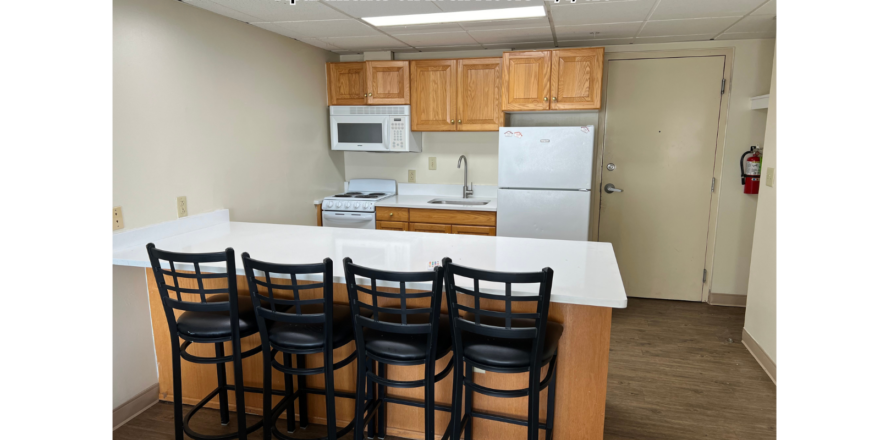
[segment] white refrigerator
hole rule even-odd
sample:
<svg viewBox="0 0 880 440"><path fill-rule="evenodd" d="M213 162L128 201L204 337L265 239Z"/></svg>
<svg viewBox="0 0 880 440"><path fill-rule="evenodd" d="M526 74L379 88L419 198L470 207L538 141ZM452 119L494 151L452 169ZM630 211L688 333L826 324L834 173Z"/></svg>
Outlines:
<svg viewBox="0 0 880 440"><path fill-rule="evenodd" d="M589 227L594 135L594 126L578 127L504 127L499 129L499 184L497 204L497 236L587 241Z"/></svg>

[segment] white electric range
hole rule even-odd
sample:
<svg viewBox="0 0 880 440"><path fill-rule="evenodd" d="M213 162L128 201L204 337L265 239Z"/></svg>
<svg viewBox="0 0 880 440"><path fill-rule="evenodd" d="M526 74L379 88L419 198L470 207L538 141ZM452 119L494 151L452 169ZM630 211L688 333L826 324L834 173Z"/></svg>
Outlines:
<svg viewBox="0 0 880 440"><path fill-rule="evenodd" d="M324 227L358 228L365 229L375 229L375 202L392 197L396 195L396 181L388 179L350 179L348 186L348 190L344 193L324 198L322 204L322 221Z"/></svg>

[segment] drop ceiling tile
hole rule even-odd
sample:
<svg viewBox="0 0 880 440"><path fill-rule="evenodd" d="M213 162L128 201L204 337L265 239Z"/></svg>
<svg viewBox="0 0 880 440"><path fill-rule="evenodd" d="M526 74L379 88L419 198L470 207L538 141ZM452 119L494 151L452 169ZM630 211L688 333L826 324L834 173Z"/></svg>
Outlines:
<svg viewBox="0 0 880 440"><path fill-rule="evenodd" d="M634 37L641 27L643 22L632 22L628 23L595 24L589 25L559 25L555 26L557 40L567 40L586 39L629 38Z"/></svg>
<svg viewBox="0 0 880 440"><path fill-rule="evenodd" d="M717 34L723 31L729 26L738 20L740 17L725 17L721 18L687 19L677 20L649 21L637 37L667 36L674 35L693 35L714 33Z"/></svg>
<svg viewBox="0 0 880 440"><path fill-rule="evenodd" d="M355 37L337 37L321 38L324 42L346 49L356 51L388 49L391 50L398 48L404 48L409 46L401 42L383 34L376 34L378 35Z"/></svg>
<svg viewBox="0 0 880 440"><path fill-rule="evenodd" d="M347 19L345 15L338 12L317 1L298 1L292 6L286 1L262 0L210 0L215 3L251 16L256 17L260 20L252 20L265 22L284 21L324 20L337 19Z"/></svg>
<svg viewBox="0 0 880 440"><path fill-rule="evenodd" d="M574 25L644 21L648 16L656 0L642 0L595 2L563 3L562 1L558 4L551 4L550 11L555 25Z"/></svg>
<svg viewBox="0 0 880 440"><path fill-rule="evenodd" d="M417 47L420 51L425 52L437 52L454 51L475 50L479 50L484 48L479 45L463 45L461 46L447 46L425 47Z"/></svg>
<svg viewBox="0 0 880 440"><path fill-rule="evenodd" d="M776 8L776 0L770 0L765 4L751 14L752 15L777 15Z"/></svg>
<svg viewBox="0 0 880 440"><path fill-rule="evenodd" d="M553 41L545 41L543 42L525 42L515 43L484 45L485 49L499 49L522 50L545 49L553 49L554 45Z"/></svg>
<svg viewBox="0 0 880 440"><path fill-rule="evenodd" d="M437 33L401 34L395 35L396 38L410 45L418 47L443 46L474 45L478 43L466 32L461 31L459 32Z"/></svg>
<svg viewBox="0 0 880 440"><path fill-rule="evenodd" d="M652 15L650 20L664 20L698 18L725 17L732 16L744 16L755 9L767 0L661 0L657 8Z"/></svg>
<svg viewBox="0 0 880 440"><path fill-rule="evenodd" d="M747 32L737 33L726 32L720 36L715 39L718 40L737 40L760 39L776 39L776 32L752 33Z"/></svg>
<svg viewBox="0 0 880 440"><path fill-rule="evenodd" d="M209 0L183 0L187 3L193 6L203 9L237 20L245 22L260 21L258 18L240 12L215 3Z"/></svg>
<svg viewBox="0 0 880 440"><path fill-rule="evenodd" d="M735 24L726 31L732 33L752 32L771 33L776 31L776 16L770 15L763 15L759 16L751 15L745 17L740 21Z"/></svg>
<svg viewBox="0 0 880 440"><path fill-rule="evenodd" d="M460 27L466 30L494 30L514 28L524 28L549 26L549 21L547 17L541 17L539 18L516 19L502 20L463 22L459 23Z"/></svg>
<svg viewBox="0 0 880 440"><path fill-rule="evenodd" d="M304 38L302 39L298 39L298 41L326 50L334 51L337 50L341 50L341 48L325 42L325 41L315 38Z"/></svg>
<svg viewBox="0 0 880 440"><path fill-rule="evenodd" d="M345 13L357 18L370 17L404 15L435 13L443 12L429 0L410 1L392 0L359 0L357 1L332 1L328 2L333 7Z"/></svg>
<svg viewBox="0 0 880 440"><path fill-rule="evenodd" d="M453 32L459 32L463 30L457 23L444 23L440 24L413 25L399 26L385 26L378 28L391 35L404 34L430 33Z"/></svg>
<svg viewBox="0 0 880 440"><path fill-rule="evenodd" d="M620 45L634 43L635 39L633 38L616 38L614 39L593 39L569 41L558 41L558 46L561 48L594 47Z"/></svg>
<svg viewBox="0 0 880 440"><path fill-rule="evenodd" d="M525 28L515 28L500 30L470 31L468 33L478 42L484 44L503 44L523 42L548 41L552 41L552 34L549 25L545 27Z"/></svg>
<svg viewBox="0 0 880 440"><path fill-rule="evenodd" d="M288 22L260 23L252 23L252 24L277 33L299 39L300 38L346 37L380 35L382 34L372 28L352 19L347 19L343 20L304 21Z"/></svg>
<svg viewBox="0 0 880 440"><path fill-rule="evenodd" d="M451 0L437 0L433 3L440 8L443 12L471 11L478 10L499 9L524 7L543 6L542 0Z"/></svg>
<svg viewBox="0 0 880 440"><path fill-rule="evenodd" d="M634 44L655 43L680 42L693 41L708 41L713 38L716 34L700 34L696 35L676 35L652 37L639 37L634 40Z"/></svg>

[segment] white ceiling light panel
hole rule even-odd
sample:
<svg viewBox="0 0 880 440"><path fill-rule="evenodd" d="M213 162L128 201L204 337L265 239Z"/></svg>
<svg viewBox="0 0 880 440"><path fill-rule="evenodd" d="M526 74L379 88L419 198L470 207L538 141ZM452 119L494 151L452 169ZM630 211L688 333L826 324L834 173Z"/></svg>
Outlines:
<svg viewBox="0 0 880 440"><path fill-rule="evenodd" d="M377 27L417 24L444 23L453 23L471 21L479 21L537 17L542 17L546 15L542 6L534 6L530 7L511 8L439 13L408 15L363 17L363 20Z"/></svg>

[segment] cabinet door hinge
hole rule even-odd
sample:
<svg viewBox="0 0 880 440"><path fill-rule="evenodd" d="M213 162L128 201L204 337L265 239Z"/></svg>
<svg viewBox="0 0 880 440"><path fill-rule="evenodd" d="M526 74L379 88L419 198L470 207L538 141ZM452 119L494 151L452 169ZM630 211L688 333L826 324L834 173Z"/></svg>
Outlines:
<svg viewBox="0 0 880 440"><path fill-rule="evenodd" d="M705 268L703 271L703 275L702 282L705 283L707 279L707 271Z"/></svg>
<svg viewBox="0 0 880 440"><path fill-rule="evenodd" d="M713 176L711 184L711 192L713 192L714 194L715 184L716 179Z"/></svg>
<svg viewBox="0 0 880 440"><path fill-rule="evenodd" d="M721 92L722 96L725 92L726 88L726 78L722 78Z"/></svg>

